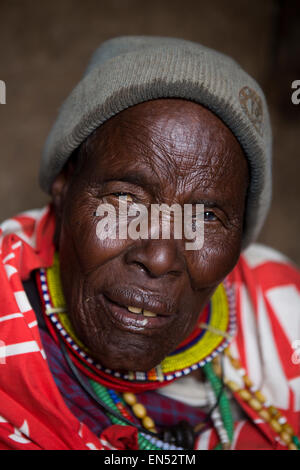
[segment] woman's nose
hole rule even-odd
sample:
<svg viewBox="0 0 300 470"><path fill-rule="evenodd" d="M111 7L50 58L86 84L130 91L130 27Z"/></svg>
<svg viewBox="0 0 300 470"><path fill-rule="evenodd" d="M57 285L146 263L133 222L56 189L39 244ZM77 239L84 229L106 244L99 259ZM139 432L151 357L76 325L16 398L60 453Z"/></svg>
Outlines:
<svg viewBox="0 0 300 470"><path fill-rule="evenodd" d="M124 257L127 264L134 265L144 270L152 277L160 277L168 274L179 275L184 270L184 261L181 254L180 255L176 241L172 240L165 240L162 239L158 240L140 240L140 242L131 247Z"/></svg>

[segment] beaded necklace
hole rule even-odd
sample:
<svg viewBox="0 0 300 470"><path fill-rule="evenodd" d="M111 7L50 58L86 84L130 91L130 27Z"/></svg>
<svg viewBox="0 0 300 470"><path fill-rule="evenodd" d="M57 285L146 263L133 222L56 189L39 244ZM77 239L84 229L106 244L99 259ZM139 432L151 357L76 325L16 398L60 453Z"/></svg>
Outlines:
<svg viewBox="0 0 300 470"><path fill-rule="evenodd" d="M213 407L210 414L220 440L215 449L229 449L233 438L234 428L228 398L224 392L221 379L220 354L224 350L233 367L237 369L244 382L245 388L241 389L236 383L225 378L224 382L231 391L236 394L254 410L276 432L281 443L286 445L291 450L300 450L300 442L293 429L282 414L270 404L261 392L254 386L237 359L233 358L229 351L226 347L235 331L234 299L228 286L216 290L206 314L207 324L201 314L200 328L204 328L200 339L196 330L175 352L165 364L148 375L144 373L127 374L123 376L107 369L103 369L100 364L96 363L85 346L76 338L67 315L59 275L59 261L56 253L53 266L46 270L40 269L37 280L39 289L44 306L45 319L52 334L57 338L57 333L72 355L72 360L90 379L91 386L97 397L111 409L113 413L108 413L112 423L126 425L133 422L132 418L126 408L126 404L131 406L134 415L141 419L145 432L138 432L138 438L139 448L148 450L163 449L184 449L177 442L187 443L180 434L178 440L169 431L161 438L155 435L156 431L155 424L142 405L138 403L134 394L128 393L130 381L138 390L149 389L149 383L156 388L158 383L169 381L202 367L209 382L208 397L210 402ZM206 333L207 335L201 358L194 362L197 352L201 354L200 340ZM192 432L201 430L204 423L200 423ZM117 394L115 390L123 392L122 397ZM179 369L176 363L176 356L179 360ZM188 359L183 361L186 354ZM207 356L203 355L206 349ZM116 412L120 413L118 418Z"/></svg>
<svg viewBox="0 0 300 470"><path fill-rule="evenodd" d="M233 292L228 282L219 285L209 304L199 316L199 322L193 333L187 339L181 343L177 349L162 361L160 365L147 372L132 372L122 373L105 368L95 360L90 352L76 337L66 310L66 306L61 286L59 270L59 261L58 254L55 254L53 265L46 270L41 268L38 279L38 283L46 314L45 319L47 325L54 336L59 332L63 339L77 366L82 370L88 368L88 376L105 386L113 386L116 391L132 391L136 392L155 389L202 367L223 351L228 345L236 330L235 305Z"/></svg>
<svg viewBox="0 0 300 470"><path fill-rule="evenodd" d="M83 381L71 360L66 352L65 346L60 339L62 352L72 372L84 390L99 404L101 408L107 411L107 415L113 424L135 426L138 430L138 441L139 449L152 450L175 450L194 449L195 435L205 427L205 422L201 422L193 428L189 424L187 421L182 421L177 425L167 428L162 429L158 436L154 421L147 414L146 408L142 404L138 403L135 395L131 393L124 393L121 397L113 390L109 389L90 379L91 390ZM229 449L233 433L233 421L228 398L224 393L223 387L221 382L215 374L211 364L207 363L203 368L211 384L214 391L218 393L217 404L213 398L213 408L205 420L206 422L211 414L221 442L214 449L216 450ZM126 408L126 404L131 406L134 415L141 420L145 430L136 424ZM217 412L216 406L219 402L220 413ZM213 416L216 412L218 416Z"/></svg>
<svg viewBox="0 0 300 470"><path fill-rule="evenodd" d="M210 363L204 366L205 372L214 389L209 389L212 399L211 404L213 405L212 412L213 421L220 439L220 443L215 448L215 450L225 449L229 449L233 436L233 420L228 399L223 392L221 383L214 373ZM139 448L146 450L174 450L193 449L197 427L201 430L201 426L196 426L193 430L188 428L188 423L182 421L177 427L173 427L173 435L170 428L165 430L160 434L161 439L154 435L150 436L141 432L138 433ZM94 381L90 381L96 394L106 403L113 408L120 411L123 416L130 419L125 407L125 403L131 406L134 415L142 420L145 429L150 429L153 433L157 433L153 420L148 416L145 407L137 402L135 395L130 393L124 393L122 398L116 394L113 390L109 390ZM215 397L213 391L220 396L220 413L215 406ZM124 425L123 421L112 416L110 416L112 423ZM182 444L182 448L177 446Z"/></svg>
<svg viewBox="0 0 300 470"><path fill-rule="evenodd" d="M205 423L200 423L193 429L179 429L189 423L181 423L176 429L164 431L164 439L162 440L155 436L156 431L154 422L147 414L143 406L137 402L135 396L131 393L123 393L123 397L118 397L116 390L124 392L127 388L124 381L132 381L135 387L138 381L148 390L147 382L157 387L159 379L159 385L186 374L200 367L207 373L209 380L213 380L216 397L211 396L210 403L214 409L212 418L216 424L221 441L217 448L226 448L230 443L229 436L232 431L228 432L222 420L216 418L216 401L220 401L221 416L230 416L229 422L232 422L229 403L226 395L221 400L222 387L210 366L211 360L223 351L228 344L235 331L235 322L234 301L229 285L219 287L214 295L211 303L201 317L201 321L193 334L179 346L175 352L167 358L160 367L160 374L158 381L153 370L147 376L143 373L130 374L120 377L108 369L104 369L94 361L88 350L76 337L66 313L65 303L60 282L58 255L56 253L53 265L46 270L40 269L37 279L39 289L44 306L45 320L54 338L58 335L72 355L72 362L89 377L92 389L101 400L120 413L120 419L109 413L112 422L126 425L131 419L125 405L131 406L133 414L141 419L143 427L153 435L147 436L143 432L139 432L139 441L141 448L151 448L155 447L173 449L180 444L191 446L194 442L195 435L204 428ZM114 379L120 379L120 383L112 384L111 373ZM109 376L109 384L105 379L105 374ZM224 311L224 315L219 315L219 311ZM115 389L106 388L107 384ZM122 417L126 419L126 423L122 422ZM95 368L97 373L95 377Z"/></svg>
<svg viewBox="0 0 300 470"><path fill-rule="evenodd" d="M286 417L281 414L267 399L257 387L255 387L238 360L232 356L229 350L226 350L225 353L233 366L239 373L243 380L245 388L241 388L233 381L225 379L225 383L231 391L238 394L240 398L248 404L251 408L257 412L260 417L266 423L270 426L272 430L276 432L280 441L287 446L289 450L300 450L300 441L291 425L287 421Z"/></svg>

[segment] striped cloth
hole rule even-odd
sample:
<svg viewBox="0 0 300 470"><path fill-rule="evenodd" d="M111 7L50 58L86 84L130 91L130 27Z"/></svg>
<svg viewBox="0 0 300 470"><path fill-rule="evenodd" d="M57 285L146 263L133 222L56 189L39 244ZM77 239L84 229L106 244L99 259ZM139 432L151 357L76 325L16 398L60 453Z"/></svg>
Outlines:
<svg viewBox="0 0 300 470"><path fill-rule="evenodd" d="M25 212L0 224L0 395L0 449L112 449L135 448L136 432L134 428L127 430L114 429L121 438L117 440L111 426L99 434L93 431L71 411L55 382L48 363L35 313L24 290L22 282L30 277L32 270L52 265L54 250L52 241L55 227L53 210L51 205L42 209ZM273 250L260 245L253 245L243 253L228 279L235 289L237 314L237 333L230 345L231 354L239 359L250 378L293 427L299 436L300 432L300 274L287 259ZM246 415L235 422L233 449L286 449L274 431L251 409L235 395ZM213 428L199 435L195 449L210 449L217 443L217 437ZM242 385L242 378L225 358L225 376ZM149 403L144 400L151 414L151 403L167 398L157 393Z"/></svg>

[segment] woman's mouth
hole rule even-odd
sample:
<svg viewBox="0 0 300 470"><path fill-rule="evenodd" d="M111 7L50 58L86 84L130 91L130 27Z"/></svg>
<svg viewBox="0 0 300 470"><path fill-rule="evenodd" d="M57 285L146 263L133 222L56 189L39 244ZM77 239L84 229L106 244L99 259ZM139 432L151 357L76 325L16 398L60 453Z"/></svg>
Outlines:
<svg viewBox="0 0 300 470"><path fill-rule="evenodd" d="M156 312L136 305L126 305L117 300L112 300L107 294L103 294L102 296L105 307L111 319L118 328L128 331L147 334L155 331L172 322L174 318L174 314L166 313L162 314L157 312L158 308L156 306Z"/></svg>

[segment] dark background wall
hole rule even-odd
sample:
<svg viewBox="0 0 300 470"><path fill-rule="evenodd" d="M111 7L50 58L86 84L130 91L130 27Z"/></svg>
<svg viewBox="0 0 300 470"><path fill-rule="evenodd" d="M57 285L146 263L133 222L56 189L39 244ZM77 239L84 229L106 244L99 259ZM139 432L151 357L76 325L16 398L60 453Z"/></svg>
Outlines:
<svg viewBox="0 0 300 470"><path fill-rule="evenodd" d="M137 34L172 36L193 40L233 56L262 86L269 102L274 132L274 194L272 207L269 216L259 240L283 252L300 265L299 231L300 227L299 209L300 195L300 105L296 106L291 103L291 82L300 78L300 2L291 0L286 1L270 0L208 0L150 0L0 0L0 79L7 83L7 104L0 107L0 220L12 215L19 211L39 207L49 200L38 187L37 174L42 147L60 105L80 78L92 52L103 41L113 36Z"/></svg>

